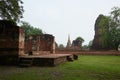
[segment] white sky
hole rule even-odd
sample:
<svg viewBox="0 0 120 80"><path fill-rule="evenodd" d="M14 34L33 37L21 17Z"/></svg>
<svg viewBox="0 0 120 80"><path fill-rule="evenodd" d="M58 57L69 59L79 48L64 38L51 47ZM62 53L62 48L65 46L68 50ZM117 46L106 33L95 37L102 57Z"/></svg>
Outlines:
<svg viewBox="0 0 120 80"><path fill-rule="evenodd" d="M71 41L75 39L76 37L80 36L85 40L84 44L88 44L90 40L92 40L94 37L94 27L95 21L99 14L109 15L109 13L114 6L116 6L120 7L120 0L21 0L25 3L23 5L25 11L23 15L24 17L22 20L30 23L32 26L37 27L41 29L45 32L54 36L55 36L55 39L58 44L64 44L66 47L68 37L68 33L70 35Z"/></svg>

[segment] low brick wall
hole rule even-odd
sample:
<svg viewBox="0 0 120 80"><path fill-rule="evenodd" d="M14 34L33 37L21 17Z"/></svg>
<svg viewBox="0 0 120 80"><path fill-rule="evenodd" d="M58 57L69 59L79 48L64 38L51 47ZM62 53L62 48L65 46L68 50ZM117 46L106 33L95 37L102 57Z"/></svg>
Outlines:
<svg viewBox="0 0 120 80"><path fill-rule="evenodd" d="M12 65L13 63L17 63L17 59L19 55L19 54L23 54L24 52L24 30L15 24L14 22L6 20L0 20L0 64L4 64L8 65L8 64Z"/></svg>
<svg viewBox="0 0 120 80"><path fill-rule="evenodd" d="M35 58L33 62L33 65L36 66L54 66L58 65L67 61L66 57L64 56L65 57L52 58Z"/></svg>
<svg viewBox="0 0 120 80"><path fill-rule="evenodd" d="M56 51L56 54L71 54L84 55L120 55L120 51Z"/></svg>
<svg viewBox="0 0 120 80"><path fill-rule="evenodd" d="M67 61L71 61L67 59L70 58L71 60L75 60L73 59L73 55L69 54L48 54L46 55L38 55L40 56L36 55L28 55L20 56L19 59L19 64L24 66L24 63L26 67L27 63L29 66L29 64L33 66L54 66L58 65Z"/></svg>

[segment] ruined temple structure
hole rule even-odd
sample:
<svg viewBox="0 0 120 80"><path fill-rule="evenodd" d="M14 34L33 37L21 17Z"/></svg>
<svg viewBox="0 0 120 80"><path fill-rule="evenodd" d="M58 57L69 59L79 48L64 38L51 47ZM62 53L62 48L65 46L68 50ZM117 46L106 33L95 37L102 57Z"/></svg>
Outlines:
<svg viewBox="0 0 120 80"><path fill-rule="evenodd" d="M80 49L81 47L81 42L77 40L73 40L72 43L72 48L76 49Z"/></svg>
<svg viewBox="0 0 120 80"><path fill-rule="evenodd" d="M44 54L55 53L55 40L53 35L48 34L44 34L42 35L31 35L26 38L25 45L25 52L29 54Z"/></svg>
<svg viewBox="0 0 120 80"><path fill-rule="evenodd" d="M95 26L94 31L95 29L95 33L92 46L91 47L92 50L101 50L102 48L101 42L102 44L101 40L101 36L102 32L101 33L102 30L100 25L99 24L101 20L104 16L103 15L99 15L97 19L96 18Z"/></svg>
<svg viewBox="0 0 120 80"><path fill-rule="evenodd" d="M15 24L14 22L6 20L0 20L0 64L7 64L5 63L10 64L16 64L17 62L17 61L19 54L24 54L24 30Z"/></svg>
<svg viewBox="0 0 120 80"><path fill-rule="evenodd" d="M53 35L48 34L45 34L41 35L31 35L26 38L25 43L25 53L24 55L20 55L19 58L19 66L33 66L31 65L38 66L55 66L66 61L69 61L69 59L72 60L73 56L72 54L56 54L55 51L55 39Z"/></svg>
<svg viewBox="0 0 120 80"><path fill-rule="evenodd" d="M67 43L66 48L71 48L72 45L71 44L70 35L68 35L68 39Z"/></svg>
<svg viewBox="0 0 120 80"><path fill-rule="evenodd" d="M14 22L5 20L1 20L0 23L0 65L12 65L27 66L31 66L35 65L40 66L55 66L66 61L70 61L73 60L73 55L71 54L54 54L55 52L55 41L54 36L49 34L37 35L31 35L26 38L25 39L24 31L21 27L17 26Z"/></svg>

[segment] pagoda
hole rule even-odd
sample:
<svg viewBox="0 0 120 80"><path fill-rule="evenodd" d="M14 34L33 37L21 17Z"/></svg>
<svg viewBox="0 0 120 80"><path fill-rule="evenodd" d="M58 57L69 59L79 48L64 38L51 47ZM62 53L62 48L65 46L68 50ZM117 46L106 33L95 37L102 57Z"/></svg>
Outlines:
<svg viewBox="0 0 120 80"><path fill-rule="evenodd" d="M70 35L68 35L68 39L66 48L70 48L72 46L70 38Z"/></svg>

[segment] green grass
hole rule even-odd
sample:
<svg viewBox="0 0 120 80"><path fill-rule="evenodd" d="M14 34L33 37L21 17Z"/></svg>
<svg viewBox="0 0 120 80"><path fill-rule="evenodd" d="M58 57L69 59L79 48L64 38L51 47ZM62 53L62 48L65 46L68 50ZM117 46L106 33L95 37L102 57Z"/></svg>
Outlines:
<svg viewBox="0 0 120 80"><path fill-rule="evenodd" d="M0 69L0 80L120 80L120 56L84 56L80 55L78 60L71 62L67 62L59 65L55 67L32 67L26 68L10 67L1 66Z"/></svg>

